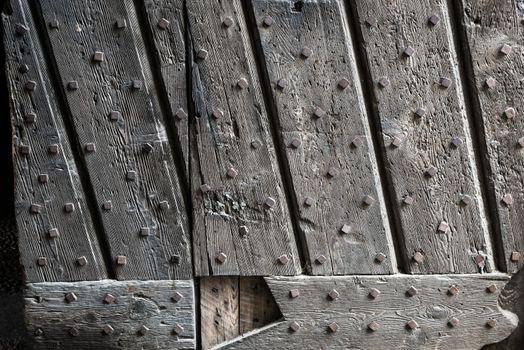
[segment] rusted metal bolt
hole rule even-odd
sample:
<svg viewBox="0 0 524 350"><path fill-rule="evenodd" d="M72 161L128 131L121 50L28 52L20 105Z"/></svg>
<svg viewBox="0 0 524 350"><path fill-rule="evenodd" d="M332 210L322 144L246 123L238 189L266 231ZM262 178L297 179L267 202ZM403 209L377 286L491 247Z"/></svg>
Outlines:
<svg viewBox="0 0 524 350"><path fill-rule="evenodd" d="M451 145L455 148L457 148L461 146L462 142L462 140L458 137L453 137L451 141Z"/></svg>
<svg viewBox="0 0 524 350"><path fill-rule="evenodd" d="M32 203L30 206L30 212L34 214L39 214L41 212L42 208L43 207L39 204Z"/></svg>
<svg viewBox="0 0 524 350"><path fill-rule="evenodd" d="M280 79L278 80L276 85L278 89L283 90L284 90L288 87L288 83L286 79Z"/></svg>
<svg viewBox="0 0 524 350"><path fill-rule="evenodd" d="M357 137L354 138L351 143L353 147L358 148L362 146L364 142L363 142L362 138L357 136Z"/></svg>
<svg viewBox="0 0 524 350"><path fill-rule="evenodd" d="M140 80L133 80L132 83L132 88L135 90L141 90L142 86L142 81Z"/></svg>
<svg viewBox="0 0 524 350"><path fill-rule="evenodd" d="M58 29L60 24L59 25L59 21L56 19L50 20L48 24L51 29Z"/></svg>
<svg viewBox="0 0 524 350"><path fill-rule="evenodd" d="M514 251L511 254L511 261L513 262L517 262L521 259L521 255L520 252Z"/></svg>
<svg viewBox="0 0 524 350"><path fill-rule="evenodd" d="M79 87L79 85L77 81L73 80L71 81L69 81L67 85L68 90L71 91L77 90Z"/></svg>
<svg viewBox="0 0 524 350"><path fill-rule="evenodd" d="M381 88L387 88L390 84L389 78L383 77L378 80L378 86Z"/></svg>
<svg viewBox="0 0 524 350"><path fill-rule="evenodd" d="M35 81L30 80L25 83L25 90L29 92L32 92L36 90L37 84Z"/></svg>
<svg viewBox="0 0 524 350"><path fill-rule="evenodd" d="M485 260L484 256L483 256L479 254L474 257L475 264L479 265L485 261Z"/></svg>
<svg viewBox="0 0 524 350"><path fill-rule="evenodd" d="M125 19L121 18L116 20L115 25L118 29L123 29L127 27L127 24Z"/></svg>
<svg viewBox="0 0 524 350"><path fill-rule="evenodd" d="M214 108L212 114L213 118L216 120L222 119L224 116L224 112L221 110L217 108Z"/></svg>
<svg viewBox="0 0 524 350"><path fill-rule="evenodd" d="M319 107L317 107L315 108L313 113L314 117L319 118L323 117L324 115L325 117L326 112L321 108Z"/></svg>
<svg viewBox="0 0 524 350"><path fill-rule="evenodd" d="M330 167L327 171L327 176L330 177L334 177L337 175L337 171L336 168L332 167Z"/></svg>
<svg viewBox="0 0 524 350"><path fill-rule="evenodd" d="M142 145L142 151L147 154L150 154L154 149L153 145L150 143L146 143Z"/></svg>
<svg viewBox="0 0 524 350"><path fill-rule="evenodd" d="M121 115L122 114L118 111L111 111L109 115L110 120L112 121L116 121L120 119Z"/></svg>

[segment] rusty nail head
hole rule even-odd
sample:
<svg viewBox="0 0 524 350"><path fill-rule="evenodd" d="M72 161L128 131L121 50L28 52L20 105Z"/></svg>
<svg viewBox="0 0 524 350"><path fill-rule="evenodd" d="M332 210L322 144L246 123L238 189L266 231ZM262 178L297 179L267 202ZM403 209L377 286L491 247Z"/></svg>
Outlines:
<svg viewBox="0 0 524 350"><path fill-rule="evenodd" d="M132 170L131 170L126 173L126 180L129 181L134 181L136 178L136 172Z"/></svg>
<svg viewBox="0 0 524 350"><path fill-rule="evenodd" d="M285 254L284 254L279 257L278 258L278 262L283 265L286 265L289 261L290 260L288 256Z"/></svg>
<svg viewBox="0 0 524 350"><path fill-rule="evenodd" d="M146 335L149 330L149 328L144 325L142 325L138 330L138 334L142 336Z"/></svg>
<svg viewBox="0 0 524 350"><path fill-rule="evenodd" d="M308 207L314 206L315 202L314 198L307 196L304 201L304 205Z"/></svg>
<svg viewBox="0 0 524 350"><path fill-rule="evenodd" d="M282 78L277 81L277 84L276 84L279 89L282 90L286 89L288 85L288 83L286 79Z"/></svg>
<svg viewBox="0 0 524 350"><path fill-rule="evenodd" d="M403 200L403 203L406 205L412 205L414 201L414 200L411 196L407 195L406 195Z"/></svg>
<svg viewBox="0 0 524 350"><path fill-rule="evenodd" d="M112 304L116 299L112 294L108 293L105 294L103 299L104 303L108 304Z"/></svg>
<svg viewBox="0 0 524 350"><path fill-rule="evenodd" d="M200 186L200 190L202 193L206 193L210 191L211 189L211 187L207 184L203 184Z"/></svg>
<svg viewBox="0 0 524 350"><path fill-rule="evenodd" d="M454 285L453 285L447 290L448 294L454 296L458 294L459 292L459 288Z"/></svg>
<svg viewBox="0 0 524 350"><path fill-rule="evenodd" d="M119 265L126 265L127 261L127 260L126 256L122 255L118 255L116 258L116 264Z"/></svg>
<svg viewBox="0 0 524 350"><path fill-rule="evenodd" d="M386 259L386 255L382 253L377 253L375 257L375 261L376 261L380 263L381 263Z"/></svg>
<svg viewBox="0 0 524 350"><path fill-rule="evenodd" d="M140 80L133 80L132 83L132 88L136 90L140 90L142 87L142 81Z"/></svg>
<svg viewBox="0 0 524 350"><path fill-rule="evenodd" d="M490 89L494 88L497 84L496 80L492 77L488 77L485 82L485 85Z"/></svg>
<svg viewBox="0 0 524 350"><path fill-rule="evenodd" d="M29 155L31 152L31 147L26 145L21 145L19 148L20 153L24 155Z"/></svg>
<svg viewBox="0 0 524 350"><path fill-rule="evenodd" d="M35 123L36 119L36 113L32 112L30 112L25 115L25 119L26 123L31 124Z"/></svg>
<svg viewBox="0 0 524 350"><path fill-rule="evenodd" d="M95 51L93 55L93 61L98 62L103 62L104 60L104 53L100 51Z"/></svg>
<svg viewBox="0 0 524 350"><path fill-rule="evenodd" d="M268 207L273 207L276 203L276 201L271 197L267 197L265 200L264 204Z"/></svg>
<svg viewBox="0 0 524 350"><path fill-rule="evenodd" d="M80 332L78 328L77 327L74 327L70 328L68 333L72 336L75 337L79 336L80 334Z"/></svg>
<svg viewBox="0 0 524 350"><path fill-rule="evenodd" d="M103 333L107 335L109 335L113 334L114 330L114 329L111 325L107 324L105 325L104 325L103 329Z"/></svg>
<svg viewBox="0 0 524 350"><path fill-rule="evenodd" d="M388 87L390 84L389 79L385 77L383 77L379 79L378 82L379 87L384 88Z"/></svg>
<svg viewBox="0 0 524 350"><path fill-rule="evenodd" d="M369 293L370 294L368 294L370 298L374 299L378 298L378 297L381 293L378 289L374 288L372 288Z"/></svg>
<svg viewBox="0 0 524 350"><path fill-rule="evenodd" d="M418 290L413 286L411 286L406 292L408 296L412 296L411 297L417 294Z"/></svg>
<svg viewBox="0 0 524 350"><path fill-rule="evenodd" d="M126 28L127 24L125 19L121 18L119 20L118 18L115 24L118 29L122 29Z"/></svg>
<svg viewBox="0 0 524 350"><path fill-rule="evenodd" d="M337 299L339 296L339 292L334 289L332 290L328 293L328 298L333 301Z"/></svg>
<svg viewBox="0 0 524 350"><path fill-rule="evenodd" d="M290 145L292 148L296 149L301 146L301 141L299 139L295 138L291 141Z"/></svg>
<svg viewBox="0 0 524 350"><path fill-rule="evenodd" d="M489 285L486 289L487 291L487 292L491 293L495 293L498 289L498 287L494 284Z"/></svg>
<svg viewBox="0 0 524 350"><path fill-rule="evenodd" d="M68 90L72 91L77 90L79 86L77 81L73 80L74 81L69 81L67 85Z"/></svg>
<svg viewBox="0 0 524 350"><path fill-rule="evenodd" d="M39 174L38 177L38 181L41 183L47 183L49 180L49 175L47 174Z"/></svg>
<svg viewBox="0 0 524 350"><path fill-rule="evenodd" d="M73 292L68 292L67 294L66 292L65 298L66 302L70 303L76 301L78 299L75 293Z"/></svg>
<svg viewBox="0 0 524 350"><path fill-rule="evenodd" d="M524 137L522 137L518 139L517 144L518 144L520 148L524 148Z"/></svg>
<svg viewBox="0 0 524 350"><path fill-rule="evenodd" d="M328 325L328 329L331 333L335 333L338 329L339 327L337 323L336 322L332 322Z"/></svg>
<svg viewBox="0 0 524 350"><path fill-rule="evenodd" d="M460 138L456 137L455 137L451 139L451 144L454 148L458 148L462 143L462 140Z"/></svg>
<svg viewBox="0 0 524 350"><path fill-rule="evenodd" d="M459 320L457 318L453 317L448 320L448 324L450 327L454 327L458 326L459 322Z"/></svg>
<svg viewBox="0 0 524 350"><path fill-rule="evenodd" d="M39 266L46 266L47 264L47 258L45 257L39 257L37 260L38 267Z"/></svg>
<svg viewBox="0 0 524 350"><path fill-rule="evenodd" d="M59 21L56 19L54 19L49 22L49 27L53 29L58 29L59 27Z"/></svg>
<svg viewBox="0 0 524 350"><path fill-rule="evenodd" d="M23 74L27 73L29 70L29 66L26 64L21 64L18 69L19 72Z"/></svg>
<svg viewBox="0 0 524 350"><path fill-rule="evenodd" d="M180 335L184 330L184 329L178 322L173 329L173 333L176 335Z"/></svg>
<svg viewBox="0 0 524 350"><path fill-rule="evenodd" d="M197 58L201 60L205 60L206 59L208 55L208 51L204 49L199 49L197 53Z"/></svg>
<svg viewBox="0 0 524 350"><path fill-rule="evenodd" d="M146 227L142 227L140 230L140 236L144 236L143 237L151 235L150 234L150 228Z"/></svg>
<svg viewBox="0 0 524 350"><path fill-rule="evenodd" d="M178 121L180 121L187 118L187 113L185 112L183 108L180 108L176 111L175 116Z"/></svg>
<svg viewBox="0 0 524 350"><path fill-rule="evenodd" d="M59 237L59 230L56 228L50 228L48 232L48 236L51 238L55 238Z"/></svg>
<svg viewBox="0 0 524 350"><path fill-rule="evenodd" d="M492 328L496 327L497 324L497 320L493 319L489 319L486 323L487 327Z"/></svg>
<svg viewBox="0 0 524 350"><path fill-rule="evenodd" d="M34 330L34 335L37 336L42 336L44 333L42 329L40 328L36 328L35 332Z"/></svg>
<svg viewBox="0 0 524 350"><path fill-rule="evenodd" d="M229 178L234 178L238 175L238 171L237 170L233 168L229 168L226 173Z"/></svg>
<svg viewBox="0 0 524 350"><path fill-rule="evenodd" d="M414 320L411 320L407 322L406 325L409 329L414 329L418 327L418 323Z"/></svg>
<svg viewBox="0 0 524 350"><path fill-rule="evenodd" d="M409 46L404 49L403 54L408 57L410 57L415 53L415 49L411 46Z"/></svg>
<svg viewBox="0 0 524 350"><path fill-rule="evenodd" d="M413 259L416 263L420 263L423 259L424 258L422 254L423 253L418 252L415 252L414 256L413 254Z"/></svg>
<svg viewBox="0 0 524 350"><path fill-rule="evenodd" d="M75 208L74 203L69 202L64 205L64 210L66 213L70 213L74 212Z"/></svg>
<svg viewBox="0 0 524 350"><path fill-rule="evenodd" d="M465 205L469 205L471 204L473 200L471 196L467 195L463 195L461 199L461 203Z"/></svg>
<svg viewBox="0 0 524 350"><path fill-rule="evenodd" d="M370 206L374 203L375 199L371 196L370 195L366 195L363 199L363 203L368 206Z"/></svg>
<svg viewBox="0 0 524 350"><path fill-rule="evenodd" d="M419 118L421 118L425 115L426 111L422 108L417 108L417 110L415 112L415 116Z"/></svg>
<svg viewBox="0 0 524 350"><path fill-rule="evenodd" d="M500 46L499 52L503 55L509 55L512 51L512 47L510 45L506 44L504 44L501 48Z"/></svg>
<svg viewBox="0 0 524 350"><path fill-rule="evenodd" d="M351 143L353 147L357 148L362 146L363 145L363 141L361 137L358 136L354 138Z"/></svg>
<svg viewBox="0 0 524 350"><path fill-rule="evenodd" d="M239 227L239 233L242 237L246 236L249 232L249 230L247 226L243 225Z"/></svg>
<svg viewBox="0 0 524 350"><path fill-rule="evenodd" d="M170 257L170 261L171 263L176 265L180 264L181 259L180 255L175 254Z"/></svg>
<svg viewBox="0 0 524 350"><path fill-rule="evenodd" d="M167 210L171 207L170 206L168 201L161 201L160 200L159 205L160 210Z"/></svg>
<svg viewBox="0 0 524 350"><path fill-rule="evenodd" d="M502 199L502 201L505 205L509 206L513 204L513 198L511 194L505 194Z"/></svg>
<svg viewBox="0 0 524 350"><path fill-rule="evenodd" d="M230 27L234 24L234 22L232 18L228 16L227 16L223 19L222 23L225 27L229 28Z"/></svg>
<svg viewBox="0 0 524 350"><path fill-rule="evenodd" d="M449 227L448 223L444 221L441 221L438 227L438 232L441 233L446 233L448 231Z"/></svg>
<svg viewBox="0 0 524 350"><path fill-rule="evenodd" d="M268 15L269 16L265 16L263 20L263 25L267 27L271 27L269 26L273 25L274 21L272 17Z"/></svg>
<svg viewBox="0 0 524 350"><path fill-rule="evenodd" d="M242 78L237 81L237 86L241 89L245 89L249 86L248 82L246 78Z"/></svg>
<svg viewBox="0 0 524 350"><path fill-rule="evenodd" d="M30 205L30 212L33 213L40 213L42 209L42 206L39 204L34 203Z"/></svg>
<svg viewBox="0 0 524 350"><path fill-rule="evenodd" d="M435 167L431 166L430 167L426 169L425 173L427 177L434 177L437 173L437 169Z"/></svg>
<svg viewBox="0 0 524 350"><path fill-rule="evenodd" d="M432 25L434 26L438 24L440 20L439 16L434 14L432 15L428 18L428 22Z"/></svg>
<svg viewBox="0 0 524 350"><path fill-rule="evenodd" d="M111 111L109 116L111 121L116 121L121 118L121 113L118 111Z"/></svg>
<svg viewBox="0 0 524 350"><path fill-rule="evenodd" d="M25 88L26 90L31 92L35 90L37 85L35 81L30 80L25 83Z"/></svg>
<svg viewBox="0 0 524 350"><path fill-rule="evenodd" d="M313 50L308 47L304 47L301 51L301 56L305 58L307 58L311 56L313 52L311 51Z"/></svg>
<svg viewBox="0 0 524 350"><path fill-rule="evenodd" d="M377 24L377 20L373 17L370 17L365 20L366 25L369 25L367 26L372 27L376 25Z"/></svg>
<svg viewBox="0 0 524 350"><path fill-rule="evenodd" d="M51 144L48 148L48 152L52 154L58 154L59 152L59 145L57 144Z"/></svg>
<svg viewBox="0 0 524 350"><path fill-rule="evenodd" d="M313 114L316 118L320 118L324 116L326 113L322 108L318 107L316 107L313 113Z"/></svg>
<svg viewBox="0 0 524 350"><path fill-rule="evenodd" d="M85 145L85 149L87 153L88 152L91 153L96 152L96 145L93 143L88 143Z"/></svg>
<svg viewBox="0 0 524 350"><path fill-rule="evenodd" d="M337 174L337 172L336 168L332 167L330 167L327 171L327 175L330 177L335 177Z"/></svg>
<svg viewBox="0 0 524 350"><path fill-rule="evenodd" d="M398 137L394 137L391 143L391 146L395 148L399 147L401 145L402 141L402 139Z"/></svg>
<svg viewBox="0 0 524 350"><path fill-rule="evenodd" d="M173 302L177 303L178 302L183 299L183 295L180 293L176 291L171 298Z"/></svg>
<svg viewBox="0 0 524 350"><path fill-rule="evenodd" d="M157 24L159 28L164 30L168 27L170 23L167 19L163 18L161 18L158 22Z"/></svg>
<svg viewBox="0 0 524 350"><path fill-rule="evenodd" d="M520 252L514 251L511 254L511 261L514 262L518 262L520 260L521 256Z"/></svg>
<svg viewBox="0 0 524 350"><path fill-rule="evenodd" d="M216 119L220 119L224 117L224 112L222 110L218 109L214 109L212 113L213 118Z"/></svg>
<svg viewBox="0 0 524 350"><path fill-rule="evenodd" d="M379 324L377 322L373 321L372 322L367 325L369 326L367 326L369 330L374 332L374 331L378 330L379 326Z"/></svg>
<svg viewBox="0 0 524 350"><path fill-rule="evenodd" d="M261 145L261 143L257 140L255 140L251 142L251 147L254 149L258 149Z"/></svg>
<svg viewBox="0 0 524 350"><path fill-rule="evenodd" d="M475 264L480 265L483 261L484 263L485 259L484 256L483 256L479 254L474 257Z"/></svg>
<svg viewBox="0 0 524 350"><path fill-rule="evenodd" d="M108 201L105 201L102 205L103 210L108 211L112 209L112 203L109 199Z"/></svg>
<svg viewBox="0 0 524 350"><path fill-rule="evenodd" d="M219 253L216 257L216 261L221 264L223 264L227 259L227 255L224 253L223 252Z"/></svg>
<svg viewBox="0 0 524 350"><path fill-rule="evenodd" d="M349 86L349 82L346 78L342 78L342 79L338 81L338 87L343 90L345 89Z"/></svg>
<svg viewBox="0 0 524 350"><path fill-rule="evenodd" d="M290 324L289 328L291 331L296 332L301 328L300 324L295 321L294 321Z"/></svg>
<svg viewBox="0 0 524 350"><path fill-rule="evenodd" d="M87 265L88 262L86 257L84 256L78 257L76 261L79 266L83 266Z"/></svg>
<svg viewBox="0 0 524 350"><path fill-rule="evenodd" d="M446 88L446 89L450 87L452 83L452 80L446 77L441 77L439 81L439 83L442 88Z"/></svg>
<svg viewBox="0 0 524 350"><path fill-rule="evenodd" d="M324 264L327 259L326 258L324 255L320 255L315 259L316 263L321 265Z"/></svg>
<svg viewBox="0 0 524 350"><path fill-rule="evenodd" d="M300 294L298 289L291 289L289 292L290 299L291 298L295 298L299 297Z"/></svg>
<svg viewBox="0 0 524 350"><path fill-rule="evenodd" d="M352 226L348 224L344 224L340 230L342 232L340 233L347 234L351 233L352 229Z"/></svg>
<svg viewBox="0 0 524 350"><path fill-rule="evenodd" d="M514 108L510 107L507 107L504 112L504 116L509 120L513 119L516 115L516 112Z"/></svg>

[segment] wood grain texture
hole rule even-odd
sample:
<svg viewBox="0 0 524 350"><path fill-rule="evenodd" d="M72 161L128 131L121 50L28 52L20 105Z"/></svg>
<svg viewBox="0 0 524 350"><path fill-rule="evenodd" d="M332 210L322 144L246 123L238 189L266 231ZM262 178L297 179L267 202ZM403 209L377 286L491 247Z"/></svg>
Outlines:
<svg viewBox="0 0 524 350"><path fill-rule="evenodd" d="M472 273L493 270L493 256L473 149L471 132L464 105L462 89L446 0L401 1L381 0L359 0L354 3L362 36L362 42L373 82L376 109L380 122L382 149L385 155L387 172L396 204L393 209L401 228L402 259L411 273ZM423 255L418 263L412 258L417 252Z"/></svg>
<svg viewBox="0 0 524 350"><path fill-rule="evenodd" d="M77 136L77 141L82 150L99 207L97 213L101 217L118 279L183 279L192 276L187 219L179 182L165 125L169 120L163 118L132 1L73 1L61 2L41 0L41 8L54 56ZM117 264L117 256L126 256L126 264Z"/></svg>
<svg viewBox="0 0 524 350"><path fill-rule="evenodd" d="M294 275L301 271L300 263L280 176L259 81L240 1L187 1L188 23L195 60L192 67L192 97L195 109L191 127L191 168L192 196L194 205L193 218L193 238L196 275ZM284 255L290 260L281 264L279 258ZM226 256L222 263L216 258L222 253ZM224 23L228 19L231 23L229 27Z"/></svg>
<svg viewBox="0 0 524 350"><path fill-rule="evenodd" d="M281 318L281 313L264 279L260 277L241 277L239 280L239 334L243 334L266 325Z"/></svg>
<svg viewBox="0 0 524 350"><path fill-rule="evenodd" d="M284 316L284 320L220 346L229 349L275 349L317 348L342 349L354 348L369 349L477 349L485 344L496 342L508 336L515 328L518 322L516 315L501 308L498 300L500 291L509 279L507 275L497 274L474 275L408 276L404 275L384 276L307 277L299 276L292 278L265 278ZM340 293L336 300L331 300L326 296L334 288ZM295 332L290 330L291 322L297 322L301 327ZM293 299L289 296L292 289L297 289L301 295ZM374 299L369 296L372 289L378 289L381 293ZM415 295L409 297L406 292L411 287L418 289ZM374 332L367 326L373 321L379 324ZM338 326L335 332L329 331L328 327L334 321ZM494 328L487 327L486 322L493 319L497 322ZM454 316L459 323L453 328L448 323ZM416 322L416 328L410 330L406 324L412 320ZM455 285L459 292L452 296L448 290ZM491 285L497 286L495 293L489 293L486 288Z"/></svg>
<svg viewBox="0 0 524 350"><path fill-rule="evenodd" d="M524 166L524 152L518 141L524 136L523 131L524 124L522 114L524 106L523 78L524 61L522 56L524 41L522 37L523 30L521 21L524 11L520 2L512 0L490 1L486 0L472 1L465 0L460 2L462 20L466 31L467 43L472 61L470 75L471 87L475 94L476 117L484 142L483 156L487 159L488 169L488 183L492 186L495 202L491 204L501 237L505 265L508 272L515 272L523 266L524 258L512 259L513 251L524 255L524 217L522 213L524 209L524 195L522 191ZM501 52L503 45L509 45L512 51L506 55ZM511 196L511 202L505 202L506 196Z"/></svg>
<svg viewBox="0 0 524 350"><path fill-rule="evenodd" d="M126 281L102 280L104 281L65 283L41 283L29 284L25 294L26 305L25 310L26 321L30 335L34 343L34 349L195 349L195 331L193 282L185 280L157 281ZM66 301L66 296L70 293L76 294L76 300L70 302ZM183 296L176 302L172 299L177 293ZM111 294L115 299L108 304L107 294Z"/></svg>
<svg viewBox="0 0 524 350"><path fill-rule="evenodd" d="M18 229L18 243L27 281L32 282L53 281L96 280L106 278L107 274L71 150L64 127L63 116L56 103L56 96L48 75L48 70L38 38L37 30L27 2L17 0L11 2L13 14L3 16L7 82L9 91L11 117L14 133L15 204L16 218ZM65 203L73 203L75 211L71 213L64 212ZM51 145L57 145L59 152L52 155L48 149ZM78 257L85 257L88 264L81 266L77 263ZM54 238L50 236L50 230L56 230L60 236ZM34 85L34 90L29 90L32 81Z"/></svg>
<svg viewBox="0 0 524 350"><path fill-rule="evenodd" d="M356 67L350 35L342 2L326 0L301 2L300 9L293 1L281 0L270 1L254 0L253 7L261 43L277 110L282 142L285 148L294 188L293 195L299 209L298 213L300 229L306 243L312 272L317 275L370 274L393 273L397 267L370 131ZM349 84L343 89L339 84L344 78ZM371 205L364 203L365 196L371 196ZM269 16L274 23L269 26L264 22ZM380 262L375 257L381 253L386 258ZM351 226L347 233L344 226ZM315 111L321 109L321 117Z"/></svg>
<svg viewBox="0 0 524 350"><path fill-rule="evenodd" d="M162 83L167 93L170 110L170 115L173 117L169 120L175 127L179 143L183 154L184 164L187 174L189 173L189 156L188 117L179 118L176 113L180 110L187 114L188 108L186 58L186 52L185 37L187 28L184 17L184 1L180 0L171 1L165 0L145 0L144 3L148 18L148 22L153 39L154 46L156 50L155 55L158 65L156 68L160 70L162 78ZM163 19L169 21L169 25L164 29L158 26Z"/></svg>

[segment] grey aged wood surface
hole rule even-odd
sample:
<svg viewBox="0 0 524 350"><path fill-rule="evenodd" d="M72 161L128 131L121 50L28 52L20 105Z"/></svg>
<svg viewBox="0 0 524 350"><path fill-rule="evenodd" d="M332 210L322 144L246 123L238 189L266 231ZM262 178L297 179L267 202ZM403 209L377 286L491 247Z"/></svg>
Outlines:
<svg viewBox="0 0 524 350"><path fill-rule="evenodd" d="M352 348L371 349L477 349L485 344L497 342L508 336L516 328L518 319L516 315L501 308L498 300L500 292L510 278L504 274L464 275L419 275L319 277L297 276L293 278L285 277L267 277L266 280L284 316L283 320L222 345L216 348L243 349L255 347L259 349L278 349L315 348L344 349ZM327 295L335 289L339 295L334 301ZM380 293L375 299L369 295L376 288ZM496 320L493 328L486 325L489 320ZM291 330L294 321L300 326L296 331ZM487 288L493 285L497 288L491 294ZM412 297L408 292L413 287L417 291ZM375 331L370 330L372 322L376 322ZM300 295L291 297L293 289ZM414 321L412 330L407 324ZM451 326L454 319L458 322ZM329 329L330 324L334 331Z"/></svg>
<svg viewBox="0 0 524 350"><path fill-rule="evenodd" d="M192 44L194 61L192 68L192 97L195 109L191 127L191 178L193 205L193 230L194 262L196 275L291 275L301 272L300 263L276 157L251 46L240 1L199 1L187 1L188 23Z"/></svg>
<svg viewBox="0 0 524 350"><path fill-rule="evenodd" d="M185 280L127 281L102 280L102 281L65 283L41 283L29 284L25 294L25 316L35 349L191 349L195 349L195 328L193 282ZM74 293L77 300L67 301L68 293Z"/></svg>
<svg viewBox="0 0 524 350"><path fill-rule="evenodd" d="M56 103L56 96L49 79L49 73L37 35L37 30L26 1L11 1L13 13L3 17L7 80L10 102L11 119L14 130L15 207L18 230L18 242L27 280L31 282L55 281L94 280L108 277L106 271L80 181L62 120L63 116ZM64 209L65 203L74 203L75 212L67 213ZM59 152L51 155L48 148L52 145L57 145ZM77 263L77 259L82 257L87 258L87 264L82 266ZM31 82L35 84L34 90L29 90ZM49 235L53 232L58 232L58 236Z"/></svg>
<svg viewBox="0 0 524 350"><path fill-rule="evenodd" d="M173 149L165 125L171 117L162 114L134 7L133 1L61 1L41 0L41 8L54 57L75 129L78 143L89 171L89 178L95 194L98 207L96 212L101 218L111 253L111 259L117 279L182 279L191 277L191 264L189 235L183 198L172 154Z"/></svg>
<svg viewBox="0 0 524 350"><path fill-rule="evenodd" d="M522 118L524 77L523 72L524 67L523 52L522 25L521 21L524 14L521 2L512 0L490 1L483 0L475 1L463 0L459 9L465 29L468 47L472 64L467 65L473 96L473 106L481 137L484 142L482 152L486 160L488 171L488 181L493 197L491 214L501 237L503 252L502 260L508 272L515 272L522 264L524 260L521 256L524 252L524 217L522 213L524 209L523 174L524 168L523 133L524 122ZM509 51L505 55L503 48L507 44Z"/></svg>
<svg viewBox="0 0 524 350"><path fill-rule="evenodd" d="M366 112L364 104L345 12L342 2L326 0L300 2L255 0L252 4L269 77L273 99L276 103L281 141L286 150L287 160L293 181L293 199L297 204L300 229L306 243L312 273L317 275L370 274L391 273L396 270L396 261ZM269 26L264 22L270 17L274 22ZM345 82L349 84L343 88L339 85ZM364 201L370 197L369 205Z"/></svg>
<svg viewBox="0 0 524 350"><path fill-rule="evenodd" d="M493 253L485 217L485 211L473 149L470 127L465 110L462 89L446 0L411 0L402 2L386 0L364 0L351 3L356 7L363 45L371 74L375 108L380 120L382 135L380 135L390 186L395 202L392 209L401 227L402 256L398 258L404 262L408 271L416 273L472 273L493 270ZM418 263L413 257L417 252L423 255Z"/></svg>

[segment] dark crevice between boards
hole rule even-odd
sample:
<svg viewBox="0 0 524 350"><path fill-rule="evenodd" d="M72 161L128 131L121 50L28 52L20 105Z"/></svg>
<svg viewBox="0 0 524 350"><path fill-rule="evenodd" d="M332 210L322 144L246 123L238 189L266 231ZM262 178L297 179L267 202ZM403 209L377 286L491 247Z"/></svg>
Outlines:
<svg viewBox="0 0 524 350"><path fill-rule="evenodd" d="M270 130L278 164L280 176L281 176L284 188L284 194L289 209L290 215L301 266L307 273L311 273L311 268L309 263L310 259L306 240L299 224L299 206L296 198L290 169L287 161L286 148L280 133L281 128L279 120L277 107L274 101L266 63L260 38L258 31L258 27L254 11L252 0L247 1L241 1L244 15L249 36L256 63L257 72L258 79L259 78L265 105L269 119Z"/></svg>
<svg viewBox="0 0 524 350"><path fill-rule="evenodd" d="M49 72L48 76L53 87L56 95L58 107L62 115L66 134L70 145L73 157L81 184L90 216L94 225L95 231L102 254L108 278L115 279L116 275L112 261L110 248L100 214L100 209L96 199L95 191L90 179L82 148L76 135L72 113L70 109L57 65L49 37L47 35L47 30L40 3L39 1L28 1L35 26L35 30L42 50L45 62L42 68Z"/></svg>
<svg viewBox="0 0 524 350"><path fill-rule="evenodd" d="M374 155L376 160L384 198L386 210L394 247L394 251L397 257L397 261L399 272L404 272L408 271L409 262L407 257L410 252L403 252L404 240L398 204L395 199L396 197L393 184L388 172L386 159L383 150L385 149L381 124L372 76L368 63L368 59L366 51L363 45L364 41L362 32L360 26L360 20L356 6L355 1L345 1L342 6L344 6L347 18L345 20L348 26L351 38L353 53L355 57L357 69L370 129L374 150Z"/></svg>
<svg viewBox="0 0 524 350"><path fill-rule="evenodd" d="M492 180L493 176L493 172L488 158L487 141L485 138L484 126L478 91L475 81L473 67L473 62L468 42L461 1L447 0L448 4L448 8L451 25L451 31L458 35L453 35L454 45L456 49L459 71L465 104L465 108L470 127L474 153L476 163L479 174L479 180L484 203L485 203L485 212L490 231L490 239L495 251L493 251L495 267L500 271L507 272L507 267L503 249L502 236L495 188Z"/></svg>

